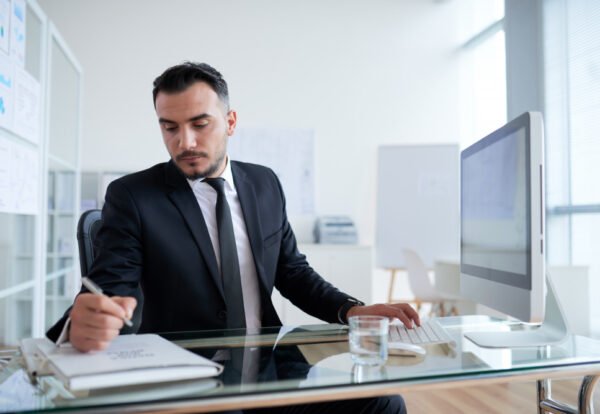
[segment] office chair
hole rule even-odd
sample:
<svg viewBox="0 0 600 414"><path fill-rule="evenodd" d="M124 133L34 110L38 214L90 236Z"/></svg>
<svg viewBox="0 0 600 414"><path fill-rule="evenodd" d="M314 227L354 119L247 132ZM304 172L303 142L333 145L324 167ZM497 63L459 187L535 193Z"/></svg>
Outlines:
<svg viewBox="0 0 600 414"><path fill-rule="evenodd" d="M78 222L77 229L77 234L80 262L81 276L87 276L90 270L97 253L96 248L95 239L98 232L102 225L101 210L95 209L86 211L82 214ZM137 301L137 305L132 318L133 327L124 326L121 333L135 333L139 328L141 321L144 296L140 286L138 286L134 295Z"/></svg>
<svg viewBox="0 0 600 414"><path fill-rule="evenodd" d="M423 303L431 303L432 307L430 313L431 315L446 316L445 302L451 302L451 307L448 314L457 316L458 312L454 302L458 298L455 298L437 291L432 284L429 278L428 271L424 263L418 254L414 251L410 249L403 249L403 253L405 260L406 268L408 276L409 285L415 297L414 301L418 312L419 312Z"/></svg>

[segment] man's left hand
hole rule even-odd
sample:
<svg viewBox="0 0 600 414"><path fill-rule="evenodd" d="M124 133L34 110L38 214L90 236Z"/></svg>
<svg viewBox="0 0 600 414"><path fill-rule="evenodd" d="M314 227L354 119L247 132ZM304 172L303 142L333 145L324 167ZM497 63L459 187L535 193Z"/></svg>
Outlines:
<svg viewBox="0 0 600 414"><path fill-rule="evenodd" d="M420 319L417 311L408 304L404 303L398 303L394 304L376 304L368 306L354 306L347 311L346 320L352 316L365 315L385 316L391 318L397 318L408 328L413 328L416 323L416 326L420 326Z"/></svg>

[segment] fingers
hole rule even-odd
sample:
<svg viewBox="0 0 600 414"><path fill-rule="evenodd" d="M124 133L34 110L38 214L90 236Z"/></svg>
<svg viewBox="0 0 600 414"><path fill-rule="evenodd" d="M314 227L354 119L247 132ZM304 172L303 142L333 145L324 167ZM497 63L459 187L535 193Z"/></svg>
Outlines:
<svg viewBox="0 0 600 414"><path fill-rule="evenodd" d="M420 318L417 312L408 304L375 304L375 305L356 307L351 308L352 311L352 315L373 315L382 316L399 319L404 325L410 328L414 327L414 325L420 326Z"/></svg>
<svg viewBox="0 0 600 414"><path fill-rule="evenodd" d="M124 309L126 318L130 320L133 315L133 313L137 305L137 300L133 297L127 297L113 296L111 299L121 306Z"/></svg>
<svg viewBox="0 0 600 414"><path fill-rule="evenodd" d="M420 317L417 311L411 306L408 304L405 303L401 304L397 304L394 306L399 306L407 317L414 322L417 326L421 325Z"/></svg>
<svg viewBox="0 0 600 414"><path fill-rule="evenodd" d="M123 318L131 315L136 305L136 300L132 298L119 297L111 298L104 296L87 293L83 293L77 297L70 314L71 324L69 331L69 340L74 347L83 352L105 349L118 334L123 325Z"/></svg>

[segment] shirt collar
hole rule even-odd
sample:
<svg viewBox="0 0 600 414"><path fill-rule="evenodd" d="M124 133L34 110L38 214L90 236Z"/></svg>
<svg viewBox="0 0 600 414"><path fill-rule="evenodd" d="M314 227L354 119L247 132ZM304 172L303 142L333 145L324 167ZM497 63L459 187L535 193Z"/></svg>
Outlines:
<svg viewBox="0 0 600 414"><path fill-rule="evenodd" d="M228 155L226 159L226 164L225 168L219 177L224 179L226 184L229 189L235 190L232 172L231 168L231 164ZM188 179L187 180L189 184L193 189L198 183L204 182L205 176L194 180Z"/></svg>

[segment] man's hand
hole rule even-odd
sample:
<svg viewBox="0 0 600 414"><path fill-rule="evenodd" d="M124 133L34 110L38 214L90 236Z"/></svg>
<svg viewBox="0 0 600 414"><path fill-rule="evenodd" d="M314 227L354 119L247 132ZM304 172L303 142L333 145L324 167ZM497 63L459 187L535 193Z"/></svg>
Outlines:
<svg viewBox="0 0 600 414"><path fill-rule="evenodd" d="M346 317L347 318L358 315L369 315L386 316L390 318L397 318L408 328L413 328L415 324L420 327L420 319L418 313L409 304L403 303L398 303L394 304L376 304L368 306L354 306L348 310Z"/></svg>
<svg viewBox="0 0 600 414"><path fill-rule="evenodd" d="M132 297L121 297L115 296L110 298L103 295L96 295L89 293L83 293L77 296L70 314L71 322L69 333L69 341L74 347L80 351L85 352L105 349L113 339L117 336L124 323L123 318L131 318L137 303L136 299Z"/></svg>

